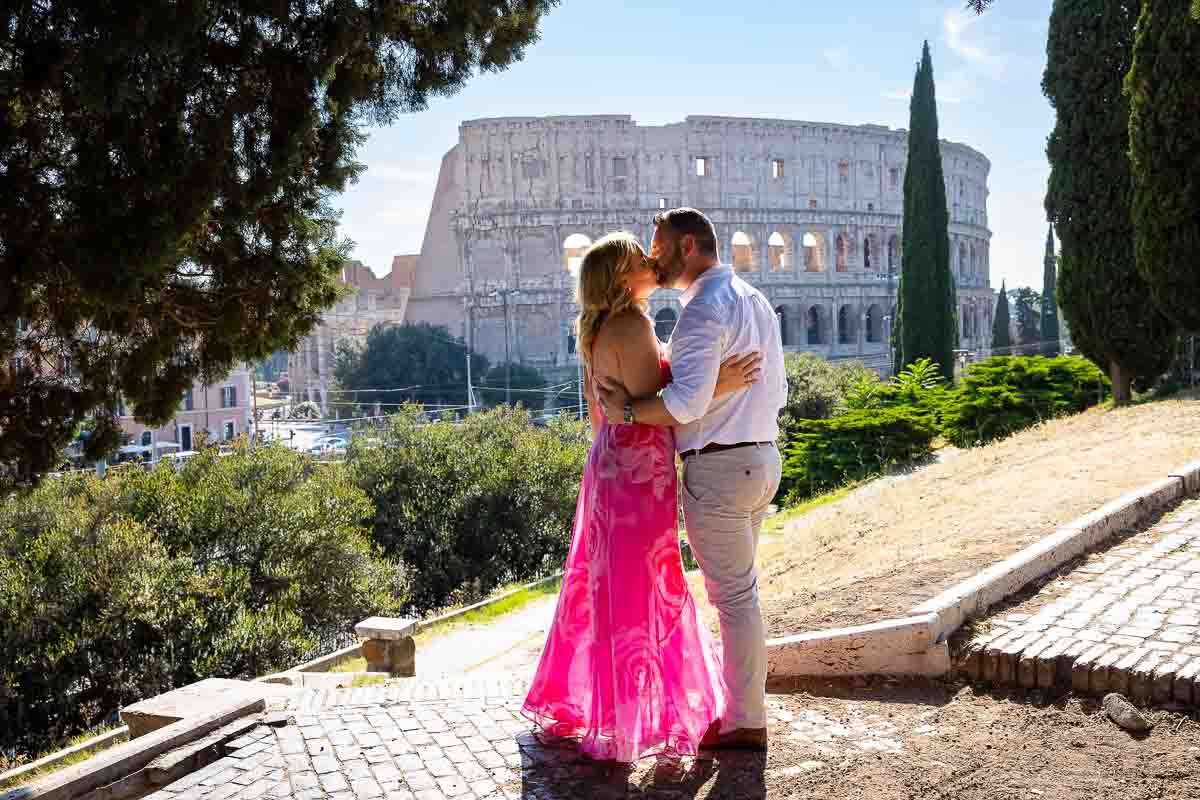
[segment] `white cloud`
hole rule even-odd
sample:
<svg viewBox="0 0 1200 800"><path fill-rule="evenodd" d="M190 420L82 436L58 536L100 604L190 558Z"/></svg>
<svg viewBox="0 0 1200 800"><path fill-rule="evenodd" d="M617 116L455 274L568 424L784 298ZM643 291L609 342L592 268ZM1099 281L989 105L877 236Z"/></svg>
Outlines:
<svg viewBox="0 0 1200 800"><path fill-rule="evenodd" d="M974 94L971 79L964 70L951 70L939 79L935 73L935 83L936 99L939 104L949 104L956 105L972 98ZM886 100L900 102L908 102L911 97L911 88L882 92L881 96Z"/></svg>
<svg viewBox="0 0 1200 800"><path fill-rule="evenodd" d="M833 69L840 70L844 69L847 65L848 61L848 51L844 48L828 48L823 51L823 56L826 61Z"/></svg>

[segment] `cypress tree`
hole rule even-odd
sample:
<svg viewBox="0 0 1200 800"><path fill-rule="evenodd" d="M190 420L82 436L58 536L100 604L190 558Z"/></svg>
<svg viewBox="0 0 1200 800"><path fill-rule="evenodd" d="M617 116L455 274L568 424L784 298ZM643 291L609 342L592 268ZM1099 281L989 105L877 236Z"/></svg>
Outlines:
<svg viewBox="0 0 1200 800"><path fill-rule="evenodd" d="M1043 287L1040 320L1040 329L1042 344L1041 353L1052 358L1060 353L1060 331L1058 319L1058 307L1056 286L1057 280L1057 260L1054 250L1053 228L1051 225L1048 231L1044 264Z"/></svg>
<svg viewBox="0 0 1200 800"><path fill-rule="evenodd" d="M895 372L926 356L937 364L943 376L948 378L954 374L954 349L957 344L955 289L950 267L948 228L949 223L939 139L934 78L929 48L925 41L921 61L916 73L910 108L907 162L904 186L903 247L903 268L898 292Z"/></svg>
<svg viewBox="0 0 1200 800"><path fill-rule="evenodd" d="M1002 286L998 293L995 312L993 316L992 349L994 355L1011 355L1012 341L1010 331L1010 315L1008 298L1004 282L1002 282Z"/></svg>
<svg viewBox="0 0 1200 800"><path fill-rule="evenodd" d="M1121 85L1131 62L1136 3L1088 0L1055 0L1050 20L1043 90L1058 115L1046 150L1051 168L1045 207L1061 243L1058 297L1078 350L1110 374L1116 404L1129 402L1133 382L1147 385L1166 370L1170 363L1173 326L1149 301L1149 288L1134 263L1134 230L1130 209L1131 183L1129 160L1129 105Z"/></svg>
<svg viewBox="0 0 1200 800"><path fill-rule="evenodd" d="M1139 272L1148 284L1155 306L1176 324L1187 331L1200 331L1200 273L1194 260L1200 249L1200 121L1200 23L1183 3L1172 0L1145 0L1138 23L1132 66L1125 84L1130 103L1129 133L1133 190L1133 216L1136 263Z"/></svg>

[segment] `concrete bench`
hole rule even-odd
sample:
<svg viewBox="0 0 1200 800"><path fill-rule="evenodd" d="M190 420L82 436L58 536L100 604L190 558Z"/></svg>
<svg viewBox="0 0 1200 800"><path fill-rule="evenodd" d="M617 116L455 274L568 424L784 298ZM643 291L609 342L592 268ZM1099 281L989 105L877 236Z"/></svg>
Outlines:
<svg viewBox="0 0 1200 800"><path fill-rule="evenodd" d="M370 672L386 672L403 677L415 677L415 643L413 638L419 626L416 620L403 618L371 617L355 625L355 633L363 642L361 648Z"/></svg>

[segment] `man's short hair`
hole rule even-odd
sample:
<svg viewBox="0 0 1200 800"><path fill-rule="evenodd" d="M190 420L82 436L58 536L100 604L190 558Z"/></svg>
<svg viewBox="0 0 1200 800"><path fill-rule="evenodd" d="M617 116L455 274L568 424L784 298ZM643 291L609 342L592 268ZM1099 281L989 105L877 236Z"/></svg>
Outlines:
<svg viewBox="0 0 1200 800"><path fill-rule="evenodd" d="M682 207L660 212L654 218L654 222L657 227L664 228L677 239L687 235L694 235L696 244L702 253L718 258L717 241L715 227L706 215L694 208Z"/></svg>

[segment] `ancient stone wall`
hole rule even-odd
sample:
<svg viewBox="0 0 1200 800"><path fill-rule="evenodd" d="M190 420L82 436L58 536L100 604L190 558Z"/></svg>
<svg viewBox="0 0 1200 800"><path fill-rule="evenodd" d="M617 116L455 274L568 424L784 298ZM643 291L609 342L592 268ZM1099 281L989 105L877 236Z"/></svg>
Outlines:
<svg viewBox="0 0 1200 800"><path fill-rule="evenodd" d="M830 358L855 357L883 367L898 283L906 132L873 125L852 126L801 121L700 117L662 126L638 126L627 116L484 119L462 123L458 142L445 156L411 296L408 319L446 325L495 362L504 360L506 327L511 357L555 374L575 371L572 263L592 241L614 230L629 230L649 246L657 210L684 205L700 208L715 221L722 258L761 288L778 308L787 348L816 351ZM968 146L942 142L951 224L952 265L958 282L962 346L980 351L989 343L993 300L989 284L989 238L986 207L989 160ZM661 335L667 335L678 309L675 292L662 290L651 301Z"/></svg>

